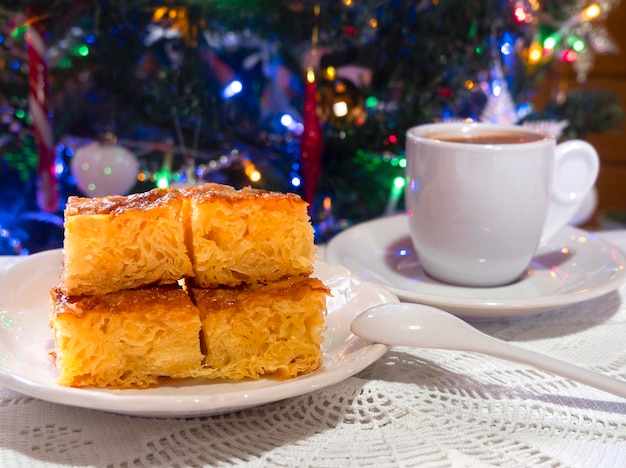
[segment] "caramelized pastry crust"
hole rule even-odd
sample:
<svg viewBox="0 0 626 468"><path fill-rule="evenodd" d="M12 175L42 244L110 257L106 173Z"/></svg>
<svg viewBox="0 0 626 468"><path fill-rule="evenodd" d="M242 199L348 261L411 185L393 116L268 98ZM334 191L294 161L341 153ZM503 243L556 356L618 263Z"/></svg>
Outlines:
<svg viewBox="0 0 626 468"><path fill-rule="evenodd" d="M177 191L168 189L160 189L156 188L147 192L133 194L126 196L111 196L95 198L90 198L73 196L69 197L65 211L65 217L84 215L115 215L132 211L138 212L151 210L160 206L165 206L169 203L171 199L182 199L182 194Z"/></svg>
<svg viewBox="0 0 626 468"><path fill-rule="evenodd" d="M269 284L234 288L206 289L191 288L191 294L201 313L203 346L206 357L202 375L211 378L222 378L236 380L247 378L258 378L263 375L271 375L277 378L284 379L311 372L319 368L323 361L321 348L326 297L330 291L320 280L303 276L290 278Z"/></svg>
<svg viewBox="0 0 626 468"><path fill-rule="evenodd" d="M162 377L178 378L197 377L203 358L200 347L199 335L201 327L198 309L194 306L185 292L179 286L157 286L139 289L123 291L100 296L78 297L68 297L58 288L52 288L51 293L53 309L51 322L53 329L57 367L59 374L58 382L62 385L78 387L90 386L113 388L144 388L158 385Z"/></svg>
<svg viewBox="0 0 626 468"><path fill-rule="evenodd" d="M64 251L63 267L60 287L66 295L97 295L154 284L173 284L181 278L193 275L193 270L186 246L184 226L182 221L184 198L179 192L172 190L155 189L149 192L125 197L118 196L93 199L70 197L65 208Z"/></svg>
<svg viewBox="0 0 626 468"><path fill-rule="evenodd" d="M189 214L190 248L195 277L193 281L196 286L202 288L214 288L220 286L232 287L243 284L267 283L291 276L312 274L315 253L314 234L307 211L307 204L295 194L284 194L247 188L240 190L214 184L187 188L184 193L190 200Z"/></svg>

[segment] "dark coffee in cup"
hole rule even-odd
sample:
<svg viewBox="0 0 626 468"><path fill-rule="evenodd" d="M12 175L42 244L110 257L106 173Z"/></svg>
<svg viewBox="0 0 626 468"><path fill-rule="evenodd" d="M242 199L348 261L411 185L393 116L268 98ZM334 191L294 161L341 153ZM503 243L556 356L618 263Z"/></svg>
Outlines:
<svg viewBox="0 0 626 468"><path fill-rule="evenodd" d="M547 138L543 135L538 133L520 131L506 133L502 132L492 132L488 133L478 132L470 132L466 134L454 133L434 133L425 136L431 139L447 142L477 144L490 144L494 145L526 143L539 141Z"/></svg>

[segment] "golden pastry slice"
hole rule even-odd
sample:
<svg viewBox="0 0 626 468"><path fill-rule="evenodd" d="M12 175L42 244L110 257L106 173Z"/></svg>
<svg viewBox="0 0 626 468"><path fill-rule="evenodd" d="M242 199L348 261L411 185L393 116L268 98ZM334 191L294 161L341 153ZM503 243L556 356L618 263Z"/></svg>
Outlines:
<svg viewBox="0 0 626 468"><path fill-rule="evenodd" d="M237 380L247 378L256 379L265 375L284 379L311 372L319 368L322 363L322 335L328 288L318 279L306 277L294 277L262 286L249 286L234 288L206 289L191 288L192 298L200 310L202 325L203 351L206 355L203 373L205 377Z"/></svg>
<svg viewBox="0 0 626 468"><path fill-rule="evenodd" d="M207 184L183 189L189 201L188 230L191 234L189 248L195 273L194 284L201 288L214 288L220 286L236 286L242 284L267 283L291 276L312 274L315 250L313 238L314 234L307 211L307 205L297 194L288 194L245 188L239 191L225 185Z"/></svg>
<svg viewBox="0 0 626 468"><path fill-rule="evenodd" d="M52 288L51 295L53 310L51 316L59 384L72 387L143 388L158 385L161 377L183 378L197 376L203 359L200 347L200 334L201 324L198 310L192 303L188 295L177 285L149 287L112 293L101 296L68 297L58 288Z"/></svg>
<svg viewBox="0 0 626 468"><path fill-rule="evenodd" d="M66 295L98 295L125 289L130 289L152 284L172 284L183 277L193 275L193 269L186 248L182 218L184 198L178 191L165 189L154 189L148 192L130 195L95 198L69 197L64 214L64 251L61 287Z"/></svg>

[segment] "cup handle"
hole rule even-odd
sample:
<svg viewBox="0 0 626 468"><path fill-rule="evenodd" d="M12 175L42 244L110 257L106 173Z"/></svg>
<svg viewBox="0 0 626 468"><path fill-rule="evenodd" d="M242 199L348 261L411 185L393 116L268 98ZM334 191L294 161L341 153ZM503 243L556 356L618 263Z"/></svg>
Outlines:
<svg viewBox="0 0 626 468"><path fill-rule="evenodd" d="M542 234L540 246L544 245L564 227L565 227L575 214L594 185L598 175L600 162L596 150L587 142L580 140L570 140L557 145L556 149L555 160L551 197L546 220Z"/></svg>

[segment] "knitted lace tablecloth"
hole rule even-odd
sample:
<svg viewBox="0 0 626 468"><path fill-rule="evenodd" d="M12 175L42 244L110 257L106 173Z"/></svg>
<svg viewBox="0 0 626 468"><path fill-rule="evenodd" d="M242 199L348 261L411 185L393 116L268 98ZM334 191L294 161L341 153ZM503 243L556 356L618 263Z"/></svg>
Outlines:
<svg viewBox="0 0 626 468"><path fill-rule="evenodd" d="M118 415L40 401L0 386L0 466L185 467L189 466L320 467L373 466L465 467L469 466L626 467L626 400L525 366L471 353L413 349L395 347L369 368L340 383L303 396L229 414L191 419L153 419ZM626 380L626 287L603 297L523 319L476 324L479 329L501 338ZM626 231L601 234L622 249L626 249ZM18 260L4 257L2 266Z"/></svg>

